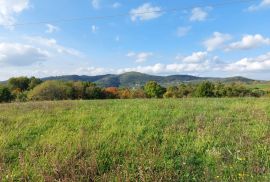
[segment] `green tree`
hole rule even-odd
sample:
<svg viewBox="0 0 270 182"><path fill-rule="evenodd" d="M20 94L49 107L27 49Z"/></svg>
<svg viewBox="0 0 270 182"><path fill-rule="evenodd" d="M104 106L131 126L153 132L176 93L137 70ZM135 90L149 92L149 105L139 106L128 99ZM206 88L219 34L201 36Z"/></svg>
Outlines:
<svg viewBox="0 0 270 182"><path fill-rule="evenodd" d="M178 98L179 96L179 92L178 87L174 86L170 86L169 88L168 86L166 93L164 94L164 98Z"/></svg>
<svg viewBox="0 0 270 182"><path fill-rule="evenodd" d="M11 93L8 87L2 86L0 84L0 102L10 102L13 98Z"/></svg>
<svg viewBox="0 0 270 182"><path fill-rule="evenodd" d="M179 98L188 97L188 96L193 94L194 90L194 87L190 84L188 85L184 84L180 84L178 88L178 96Z"/></svg>
<svg viewBox="0 0 270 182"><path fill-rule="evenodd" d="M85 98L85 94L86 84L83 83L85 82L77 81L75 82L71 82L70 86L72 87L72 99L83 99Z"/></svg>
<svg viewBox="0 0 270 182"><path fill-rule="evenodd" d="M86 87L85 94L85 98L88 99L103 99L105 97L102 89L94 85L89 85L91 86Z"/></svg>
<svg viewBox="0 0 270 182"><path fill-rule="evenodd" d="M18 77L16 78L10 78L8 81L8 86L10 87L11 91L15 91L22 92L26 90L28 90L30 82L30 79L26 77Z"/></svg>
<svg viewBox="0 0 270 182"><path fill-rule="evenodd" d="M205 81L203 82L197 86L195 94L195 96L200 97L213 97L215 96L214 92L215 86L214 84L208 81Z"/></svg>
<svg viewBox="0 0 270 182"><path fill-rule="evenodd" d="M34 88L38 85L42 83L42 80L34 77L31 77L30 80L28 87L29 91L30 90Z"/></svg>
<svg viewBox="0 0 270 182"><path fill-rule="evenodd" d="M144 90L147 96L147 97L152 98L162 98L164 93L166 92L166 88L165 88L160 85L155 81L150 81L146 83L144 87Z"/></svg>
<svg viewBox="0 0 270 182"><path fill-rule="evenodd" d="M226 92L225 85L223 83L219 82L216 84L215 83L214 93L215 97L225 97L226 96Z"/></svg>

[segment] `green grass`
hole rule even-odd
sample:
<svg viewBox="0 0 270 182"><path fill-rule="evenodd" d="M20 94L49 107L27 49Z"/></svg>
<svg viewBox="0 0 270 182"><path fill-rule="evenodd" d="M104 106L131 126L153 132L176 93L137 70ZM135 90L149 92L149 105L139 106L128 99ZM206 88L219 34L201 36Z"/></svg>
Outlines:
<svg viewBox="0 0 270 182"><path fill-rule="evenodd" d="M163 100L123 100L81 101L45 102L4 104L0 105L0 181L136 181L270 181L270 99L258 99L244 98L242 99L185 99Z"/></svg>

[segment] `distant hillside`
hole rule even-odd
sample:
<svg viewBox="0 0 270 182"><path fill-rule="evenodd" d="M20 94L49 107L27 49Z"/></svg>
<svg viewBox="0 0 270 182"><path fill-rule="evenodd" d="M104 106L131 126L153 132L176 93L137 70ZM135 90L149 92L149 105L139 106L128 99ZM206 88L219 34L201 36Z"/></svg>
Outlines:
<svg viewBox="0 0 270 182"><path fill-rule="evenodd" d="M145 74L137 72L128 72L123 74L117 75L112 74L93 76L85 76L71 75L52 77L48 77L41 79L44 80L53 80L76 81L86 81L93 82L103 87L138 87L143 86L146 82L151 81L156 81L160 84L164 86L173 85L177 85L184 82L186 83L189 82L194 83L207 80L211 81L230 82L236 82L251 83L255 81L255 80L250 79L243 77L218 78L204 77L199 77L187 75L181 75L161 76L157 76Z"/></svg>

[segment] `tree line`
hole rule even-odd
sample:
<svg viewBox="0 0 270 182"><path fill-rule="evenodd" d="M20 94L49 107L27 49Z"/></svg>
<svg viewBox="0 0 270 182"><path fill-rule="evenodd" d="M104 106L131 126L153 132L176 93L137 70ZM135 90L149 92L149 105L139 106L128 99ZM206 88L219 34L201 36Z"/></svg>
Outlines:
<svg viewBox="0 0 270 182"><path fill-rule="evenodd" d="M6 84L0 84L0 102L8 102L17 101L21 102L30 101L57 100L77 100L81 99L85 100L96 99L124 99L147 98L174 98L197 97L261 97L270 94L264 90L247 88L245 85L238 83L234 83L226 84L218 82L217 83L208 81L195 84L188 84L184 83L177 86L172 86L165 88L154 81L150 81L140 88L121 88L111 87L103 88L96 85L95 83L79 81L43 81L34 77L29 78L25 77L10 78Z"/></svg>

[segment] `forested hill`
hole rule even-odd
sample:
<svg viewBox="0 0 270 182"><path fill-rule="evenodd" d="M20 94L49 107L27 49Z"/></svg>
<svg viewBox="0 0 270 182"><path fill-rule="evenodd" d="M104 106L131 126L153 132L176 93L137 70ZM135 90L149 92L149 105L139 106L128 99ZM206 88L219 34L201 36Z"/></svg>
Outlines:
<svg viewBox="0 0 270 182"><path fill-rule="evenodd" d="M41 79L44 80L53 80L76 81L88 81L96 83L100 86L105 87L138 87L143 86L146 82L151 81L156 81L160 84L164 86L173 85L177 85L184 82L197 82L207 80L211 81L232 82L239 82L250 83L256 80L254 80L242 77L219 78L204 77L200 77L188 75L181 75L161 76L157 76L145 74L137 72L128 72L123 74L117 75L112 74L93 76L87 76L69 75L53 77L48 77Z"/></svg>

